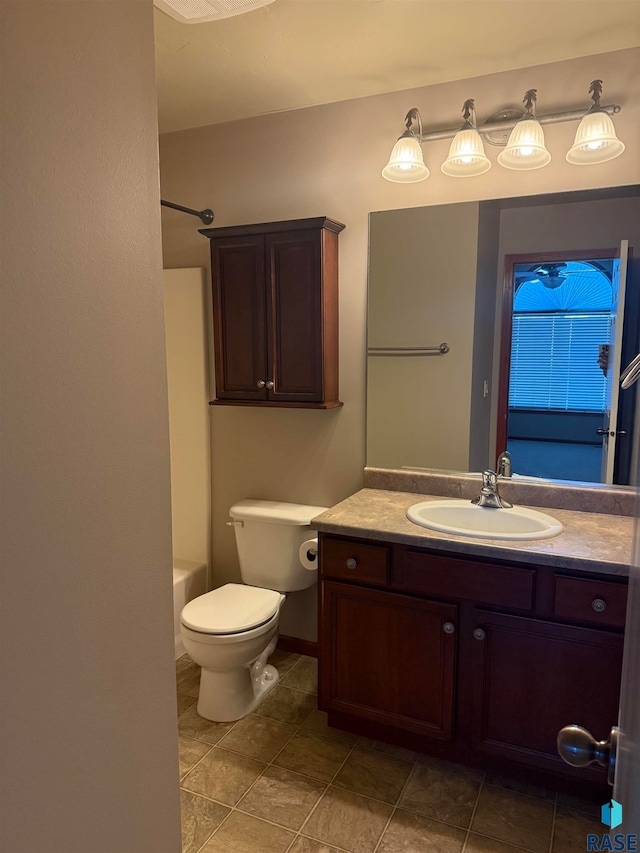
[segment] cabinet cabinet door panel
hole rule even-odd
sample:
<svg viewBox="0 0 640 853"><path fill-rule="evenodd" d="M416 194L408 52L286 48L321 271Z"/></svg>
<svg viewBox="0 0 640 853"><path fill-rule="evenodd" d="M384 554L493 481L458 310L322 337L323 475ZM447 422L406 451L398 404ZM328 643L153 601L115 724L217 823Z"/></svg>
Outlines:
<svg viewBox="0 0 640 853"><path fill-rule="evenodd" d="M420 552L408 551L406 555L404 582L407 588L433 596L465 599L525 610L531 610L533 602L535 570L486 564L479 564L474 561L433 555Z"/></svg>
<svg viewBox="0 0 640 853"><path fill-rule="evenodd" d="M384 546L339 540L328 537L323 537L321 555L324 576L362 583L384 586L388 583L390 555L390 549Z"/></svg>
<svg viewBox="0 0 640 853"><path fill-rule="evenodd" d="M325 640L328 686L325 695L328 709L345 712L381 723L443 739L450 739L452 732L455 650L455 633L445 633L443 626L445 622L457 623L457 606L413 599L406 596L327 582L324 586Z"/></svg>
<svg viewBox="0 0 640 853"><path fill-rule="evenodd" d="M267 399L267 390L258 387L258 381L267 381L266 302L264 283L264 238L257 236L235 238L214 243L212 249L216 390L218 399Z"/></svg>
<svg viewBox="0 0 640 853"><path fill-rule="evenodd" d="M484 639L473 639L474 691L474 741L477 748L493 754L521 759L524 754L541 766L561 763L556 750L556 734L565 725L577 723L586 727L599 739L607 737L610 729L617 722L623 639L612 632L566 626L532 619L478 612L477 625L485 631Z"/></svg>
<svg viewBox="0 0 640 853"><path fill-rule="evenodd" d="M269 312L273 329L271 349L271 377L275 385L270 395L272 399L287 401L322 401L322 337L318 330L322 328L322 301L320 243L320 233L316 233L295 232L268 237L266 243L269 270Z"/></svg>
<svg viewBox="0 0 640 853"><path fill-rule="evenodd" d="M615 583L598 580L561 576L556 576L555 583L554 613L563 618L585 621L612 627L624 627L625 623L627 600L627 583Z"/></svg>

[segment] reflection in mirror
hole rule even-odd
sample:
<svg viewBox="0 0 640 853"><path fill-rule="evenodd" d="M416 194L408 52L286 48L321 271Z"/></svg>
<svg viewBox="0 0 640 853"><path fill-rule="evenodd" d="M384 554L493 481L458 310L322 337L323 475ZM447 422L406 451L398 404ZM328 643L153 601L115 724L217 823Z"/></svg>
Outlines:
<svg viewBox="0 0 640 853"><path fill-rule="evenodd" d="M614 247L628 239L630 255L624 313L620 309L618 361L623 369L640 349L640 283L637 266L640 253L640 195L638 186L378 212L370 214L367 388L367 465L375 467L480 471L496 465L497 456L512 442L513 474L584 481L628 483L640 442L640 418L635 417L636 389L622 392L614 408L616 441L603 442L602 435L590 435L591 427L609 432L610 416L606 414L606 380L601 365L612 358L615 335L611 328L591 330L591 342L578 365L577 340L585 331L586 319L576 326L578 315L604 314L611 325ZM543 406L535 396L555 360L555 373L571 365L569 403L561 407L554 396ZM519 367L519 397L509 402L513 328L523 358L525 353L517 338L529 334L529 352ZM587 305L576 299L577 273L600 277L600 296ZM591 377L592 395L585 403L574 398L586 370ZM573 355L554 337L553 324L560 324L576 349ZM551 301L535 303L524 295L537 285L552 296ZM562 433L536 430L545 419L563 422ZM544 316L549 329L524 329L533 314ZM608 442L612 462L608 479L603 461ZM569 444L576 464L567 465ZM528 426L522 425L523 410L527 410Z"/></svg>
<svg viewBox="0 0 640 853"><path fill-rule="evenodd" d="M505 259L505 278L500 387L507 390L498 400L498 431L497 444L506 446L514 468L522 474L539 477L596 482L612 482L617 445L632 433L619 423L614 431L611 421L611 403L613 391L619 385L621 352L615 343L618 314L623 312L626 276L620 277L620 258L614 258L616 250L591 251L587 259L582 252L557 253L551 258L543 255L509 256ZM628 454L618 454L619 479L627 482L629 473L621 464L629 462ZM638 318L629 316L630 326L637 327Z"/></svg>

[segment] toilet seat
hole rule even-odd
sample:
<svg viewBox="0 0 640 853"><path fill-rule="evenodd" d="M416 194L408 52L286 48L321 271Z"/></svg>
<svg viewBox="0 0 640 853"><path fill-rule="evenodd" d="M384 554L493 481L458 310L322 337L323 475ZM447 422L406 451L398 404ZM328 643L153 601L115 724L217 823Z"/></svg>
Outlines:
<svg viewBox="0 0 640 853"><path fill-rule="evenodd" d="M181 622L184 627L200 634L215 636L243 635L269 625L277 617L285 596L273 590L238 584L227 584L189 602L183 609L181 615Z"/></svg>

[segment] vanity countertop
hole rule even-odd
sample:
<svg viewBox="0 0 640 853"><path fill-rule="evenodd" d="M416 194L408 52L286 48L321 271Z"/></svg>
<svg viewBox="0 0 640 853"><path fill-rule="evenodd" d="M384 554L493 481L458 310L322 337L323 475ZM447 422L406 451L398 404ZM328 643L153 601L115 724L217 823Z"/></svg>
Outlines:
<svg viewBox="0 0 640 853"><path fill-rule="evenodd" d="M420 527L407 519L406 510L418 501L441 500L443 496L364 488L315 518L311 526L320 532L390 542L487 559L496 559L598 573L627 576L631 559L634 518L626 516L543 508L564 525L564 533L551 539L530 541L511 541L455 536Z"/></svg>

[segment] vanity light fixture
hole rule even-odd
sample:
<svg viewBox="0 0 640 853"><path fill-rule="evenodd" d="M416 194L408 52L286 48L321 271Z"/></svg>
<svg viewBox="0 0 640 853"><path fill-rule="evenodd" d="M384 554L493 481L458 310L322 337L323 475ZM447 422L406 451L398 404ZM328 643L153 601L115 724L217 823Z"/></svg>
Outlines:
<svg viewBox="0 0 640 853"><path fill-rule="evenodd" d="M456 177L481 175L492 166L484 151L483 138L490 144L507 147L497 158L500 165L513 170L526 170L542 168L550 162L551 156L545 145L543 125L580 120L574 144L566 157L569 162L581 165L601 163L620 155L626 148L616 135L611 116L621 111L619 104L601 106L602 81L595 80L589 89L594 103L585 115L584 108L539 116L535 112L537 89L529 89L523 98L524 112L511 108L504 108L490 117L484 124L478 127L475 116L475 103L473 99L466 100L463 109L464 124L455 128L424 133L419 109L413 107L405 117L406 130L394 145L389 161L381 173L384 178L393 182L404 183L424 181L430 173L424 162L421 145L426 142L452 138L449 155L440 168L444 174Z"/></svg>
<svg viewBox="0 0 640 853"><path fill-rule="evenodd" d="M591 84L589 91L594 103L581 121L577 129L574 144L566 156L568 162L578 165L586 165L605 162L622 154L625 149L624 143L617 138L612 120L600 104L600 99L602 92L602 80L594 80Z"/></svg>
<svg viewBox="0 0 640 853"><path fill-rule="evenodd" d="M398 139L393 147L389 161L382 171L382 176L390 181L399 183L418 182L426 179L430 173L424 162L421 148L422 126L421 117L418 108L411 108L405 118L406 130ZM414 120L418 125L418 135L413 129Z"/></svg>
<svg viewBox="0 0 640 853"><path fill-rule="evenodd" d="M482 139L476 127L475 104L474 99L468 99L464 104L462 110L464 122L451 143L449 155L441 167L442 173L455 177L465 177L483 174L491 168L491 163L485 153Z"/></svg>
<svg viewBox="0 0 640 853"><path fill-rule="evenodd" d="M523 101L525 108L525 114L516 124L511 132L506 148L497 156L498 163L504 167L515 170L531 170L541 168L550 163L551 157L545 145L543 128L535 115L534 109L537 98L537 89L530 89L525 94Z"/></svg>

